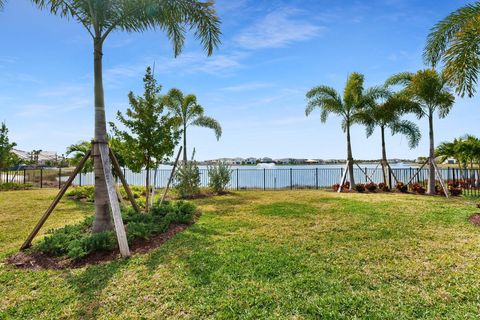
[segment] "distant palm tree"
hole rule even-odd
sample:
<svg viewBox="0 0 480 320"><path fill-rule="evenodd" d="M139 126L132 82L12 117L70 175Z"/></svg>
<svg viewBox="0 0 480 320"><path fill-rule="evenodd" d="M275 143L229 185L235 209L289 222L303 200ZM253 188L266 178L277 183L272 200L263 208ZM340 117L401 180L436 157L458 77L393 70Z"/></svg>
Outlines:
<svg viewBox="0 0 480 320"><path fill-rule="evenodd" d="M195 28L195 34L209 56L220 42L220 21L216 14L213 2L203 2L199 0L108 0L31 0L41 9L47 9L53 14L68 18L72 18L81 24L92 38L94 51L94 85L95 135L94 154L98 155L99 144L107 144L107 136L102 67L104 41L113 31L141 32L148 30L160 30L165 31L173 46L175 56L181 53L185 40L187 30ZM102 161L99 156L94 156L95 184L95 217L92 232L100 232L112 228L108 202L108 197L104 174Z"/></svg>
<svg viewBox="0 0 480 320"><path fill-rule="evenodd" d="M443 118L447 116L454 104L455 97L451 94L445 78L433 69L420 70L416 73L407 72L396 74L387 80L387 85L399 85L403 86L402 91L398 94L418 104L418 108L414 111L419 118L426 116L429 122L429 141L430 145L429 152L430 166L428 190L428 194L435 194L435 168L433 162L435 155L434 132L433 119L434 121L434 113L438 112L438 117Z"/></svg>
<svg viewBox="0 0 480 320"><path fill-rule="evenodd" d="M407 137L408 143L410 148L417 147L421 138L421 134L418 126L411 121L402 119L402 116L417 109L418 105L414 102L399 96L392 91L385 87L378 100L382 102L377 102L372 106L358 113L357 117L361 123L366 126L367 138L372 135L376 127L380 128L382 151L382 166L384 183L388 184L387 179L388 163L386 151L385 136L385 130L390 128L392 135L401 134Z"/></svg>
<svg viewBox="0 0 480 320"><path fill-rule="evenodd" d="M306 95L308 102L305 111L307 117L318 107L320 110L320 119L322 123L326 122L328 115L333 114L340 116L342 120L342 130L346 132L347 146L347 155L350 186L351 190L355 184L353 169L353 160L350 129L353 124L360 120L356 117L363 109L373 105L376 97L381 93L380 88L372 88L364 91L364 76L359 73L353 73L349 75L343 94L343 98L334 88L327 86L317 86L308 91Z"/></svg>
<svg viewBox="0 0 480 320"><path fill-rule="evenodd" d="M463 97L466 94L471 97L475 94L478 77L480 70L480 39L479 34L480 22L479 18L480 14L480 0L470 4L468 4L452 13L434 26L428 37L426 47L424 51L424 57L425 61L434 67L441 63L444 63L444 75L451 85L455 87L457 93Z"/></svg>
<svg viewBox="0 0 480 320"><path fill-rule="evenodd" d="M463 162L464 164L463 158L460 152L459 151L459 146L462 141L459 139L455 138L453 142L443 142L439 144L435 150L435 156L440 158L440 161L443 162L447 160L448 158L452 158L456 160L459 168L460 170L462 167Z"/></svg>
<svg viewBox="0 0 480 320"><path fill-rule="evenodd" d="M91 151L92 147L92 143L89 141L82 141L75 144L73 144L68 147L67 146L66 157L71 156L70 161L71 165L77 166L89 151ZM83 173L87 173L93 171L93 163L91 159L89 159L85 164L83 168Z"/></svg>
<svg viewBox="0 0 480 320"><path fill-rule="evenodd" d="M173 115L179 118L181 125L181 133L183 136L183 161L187 162L188 159L187 154L187 130L189 126L196 126L208 128L214 130L217 140L222 136L222 128L218 121L210 117L205 116L203 107L197 103L197 99L195 95L191 94L185 96L181 90L175 88L170 90L166 96L164 96L164 102L169 109L173 112Z"/></svg>

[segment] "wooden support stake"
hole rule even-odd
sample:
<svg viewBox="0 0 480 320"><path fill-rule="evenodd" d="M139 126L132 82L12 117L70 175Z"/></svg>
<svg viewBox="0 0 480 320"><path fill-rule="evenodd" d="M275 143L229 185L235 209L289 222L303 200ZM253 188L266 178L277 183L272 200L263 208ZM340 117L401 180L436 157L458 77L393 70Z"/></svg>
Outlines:
<svg viewBox="0 0 480 320"><path fill-rule="evenodd" d="M446 197L447 198L449 198L449 192L444 183L444 181L440 171L437 166L434 159L430 159L430 160L433 165L438 179Z"/></svg>
<svg viewBox="0 0 480 320"><path fill-rule="evenodd" d="M171 182L173 179L174 175L178 162L180 156L183 148L184 147L180 146L175 162L170 176L167 184L166 189L163 195L162 196L160 203L160 205L163 203L170 186Z"/></svg>
<svg viewBox="0 0 480 320"><path fill-rule="evenodd" d="M105 181L108 193L109 200L117 237L120 252L123 257L127 257L130 256L130 253L125 230L123 223L119 204L115 187L115 184L111 169L111 165L109 157L109 146L105 143L98 143L98 148L103 166L103 172L105 177Z"/></svg>
<svg viewBox="0 0 480 320"><path fill-rule="evenodd" d="M117 159L111 149L109 149L109 156L112 162L114 169L117 173L118 177L119 177L126 192L129 200L132 205L132 206L136 212L140 212L140 210L136 202L129 186L121 169Z"/></svg>
<svg viewBox="0 0 480 320"><path fill-rule="evenodd" d="M388 161L386 162L388 163L386 163L389 169L397 184L399 183L399 181L390 165Z"/></svg>
<svg viewBox="0 0 480 320"><path fill-rule="evenodd" d="M407 184L408 185L414 180L425 166L428 162L428 159L427 161L423 163L423 164L417 171L414 175L412 178L411 176L411 178Z"/></svg>
<svg viewBox="0 0 480 320"><path fill-rule="evenodd" d="M381 163L378 163L372 173L370 174L369 178L372 182L372 178L376 172L380 164Z"/></svg>
<svg viewBox="0 0 480 320"><path fill-rule="evenodd" d="M340 185L337 191L339 193L343 192L342 191L342 189L346 179L348 171L349 171L349 160L347 160L345 167L345 171L340 182Z"/></svg>
<svg viewBox="0 0 480 320"><path fill-rule="evenodd" d="M42 227L59 202L77 175L83 168L86 162L91 155L91 150L89 150L86 155L85 155L77 166L74 171L59 192L54 200L46 211L41 218L35 227L21 247L21 250L28 249L31 245L31 243Z"/></svg>
<svg viewBox="0 0 480 320"><path fill-rule="evenodd" d="M359 166L357 162L354 162L357 167L358 167L368 180L373 183L373 180L371 179L370 178L366 172Z"/></svg>

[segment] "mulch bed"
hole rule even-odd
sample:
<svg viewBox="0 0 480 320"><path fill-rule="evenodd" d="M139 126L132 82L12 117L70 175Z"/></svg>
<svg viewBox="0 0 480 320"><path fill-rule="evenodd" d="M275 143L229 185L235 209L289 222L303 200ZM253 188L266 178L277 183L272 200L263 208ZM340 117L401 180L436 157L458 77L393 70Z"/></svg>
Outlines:
<svg viewBox="0 0 480 320"><path fill-rule="evenodd" d="M39 270L46 269L57 269L55 270L74 268L80 268L86 266L98 264L104 262L112 261L121 257L118 249L110 252L96 252L91 254L79 261L73 261L68 259L56 257L37 252L19 252L6 259L5 263L15 267L23 269ZM141 254L146 253L158 247L178 233L183 231L189 226L184 224L172 224L166 232L155 236L147 240L145 239L137 239L130 246L131 254Z"/></svg>
<svg viewBox="0 0 480 320"><path fill-rule="evenodd" d="M475 214L471 216L470 215L469 221L473 224L477 226L480 226L480 213L477 213Z"/></svg>

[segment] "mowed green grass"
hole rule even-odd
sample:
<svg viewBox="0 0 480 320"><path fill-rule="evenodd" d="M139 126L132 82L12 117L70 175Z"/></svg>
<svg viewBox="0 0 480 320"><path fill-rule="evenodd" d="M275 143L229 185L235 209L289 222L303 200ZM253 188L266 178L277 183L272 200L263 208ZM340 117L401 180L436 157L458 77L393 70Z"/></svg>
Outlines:
<svg viewBox="0 0 480 320"><path fill-rule="evenodd" d="M149 254L136 255L129 259L74 270L42 271L17 270L4 264L0 264L0 318L35 319L91 318L104 319L361 319L478 319L480 315L480 228L472 226L467 218L477 210L472 202L462 199L447 199L395 194L338 194L326 191L302 190L303 191L242 192L195 201L204 212L198 223ZM56 190L28 191L0 193L0 255L2 259L16 250L54 196ZM75 203L66 200L52 216L47 228L78 221L93 210L92 205Z"/></svg>

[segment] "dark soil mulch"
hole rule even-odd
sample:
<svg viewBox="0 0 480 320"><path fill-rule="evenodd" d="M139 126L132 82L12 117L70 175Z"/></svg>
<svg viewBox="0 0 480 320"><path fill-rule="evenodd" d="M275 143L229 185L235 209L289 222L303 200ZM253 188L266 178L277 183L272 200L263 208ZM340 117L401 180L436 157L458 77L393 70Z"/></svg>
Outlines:
<svg viewBox="0 0 480 320"><path fill-rule="evenodd" d="M470 215L469 221L473 224L477 226L480 226L480 213L477 213L475 214L471 216Z"/></svg>
<svg viewBox="0 0 480 320"><path fill-rule="evenodd" d="M118 249L110 252L96 252L89 255L83 259L78 261L74 261L67 259L48 255L38 252L19 252L7 258L5 262L10 265L23 269L41 270L44 269L58 269L78 268L86 266L98 264L104 262L112 261L121 257ZM137 239L130 246L131 254L139 254L146 253L158 247L178 233L183 231L189 226L184 224L172 224L166 232L155 236L150 239Z"/></svg>

